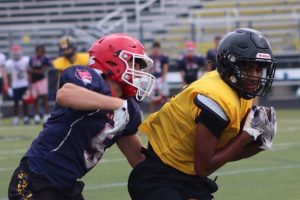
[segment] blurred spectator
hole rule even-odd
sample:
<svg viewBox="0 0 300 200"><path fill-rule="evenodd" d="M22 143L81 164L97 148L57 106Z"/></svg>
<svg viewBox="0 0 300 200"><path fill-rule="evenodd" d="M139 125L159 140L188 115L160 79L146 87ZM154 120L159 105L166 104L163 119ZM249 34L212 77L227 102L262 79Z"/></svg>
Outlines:
<svg viewBox="0 0 300 200"><path fill-rule="evenodd" d="M53 66L55 70L56 68L57 74L56 72L56 77L53 81L57 83L55 90L53 91L48 91L51 93L50 98L50 99L55 101L56 91L58 87L60 78L62 71L71 66L75 65L88 66L89 62L89 57L88 53L81 53L77 52L77 46L76 42L73 37L68 36L65 36L61 37L58 44L60 56L53 61Z"/></svg>
<svg viewBox="0 0 300 200"><path fill-rule="evenodd" d="M182 58L178 60L178 62L177 64L180 71L183 86L184 86L193 82L198 79L198 73L200 68L203 68L204 70L205 64L205 58L196 54L196 46L194 42L190 41L189 41L185 43L185 52Z"/></svg>
<svg viewBox="0 0 300 200"><path fill-rule="evenodd" d="M207 71L212 71L216 69L216 58L217 48L221 39L221 36L215 36L214 41L214 45L215 45L213 49L209 49L207 52L206 58L207 60Z"/></svg>
<svg viewBox="0 0 300 200"><path fill-rule="evenodd" d="M168 83L166 79L169 67L169 57L162 53L161 44L158 42L154 42L152 46L152 53L150 56L153 60L154 63L152 68L150 68L150 73L154 75L156 79L155 85L153 91L150 96L150 111L151 113L156 111L167 101L169 94L169 90Z"/></svg>
<svg viewBox="0 0 300 200"><path fill-rule="evenodd" d="M59 48L60 56L53 61L53 65L54 67L58 72L59 76L62 71L71 66L75 65L79 65L88 66L89 62L89 57L88 53L78 53L77 50L77 46L75 41L73 37L67 36L63 36L60 40L58 46L59 44Z"/></svg>
<svg viewBox="0 0 300 200"><path fill-rule="evenodd" d="M46 77L46 73L47 69L51 64L50 65L50 60L45 55L45 47L42 45L37 45L35 51L35 55L30 58L28 73L29 71L29 86L30 90L32 93L36 98L35 102L34 103L34 123L39 124L41 119L40 118L39 105L39 101L41 100L44 110L44 115L43 117L44 123L47 119L49 114L48 97L48 81Z"/></svg>
<svg viewBox="0 0 300 200"><path fill-rule="evenodd" d="M5 68L5 62L6 58L4 54L0 53L0 120L3 116L2 112L1 108L2 110L3 98L3 93L6 93L8 89L8 83L7 76Z"/></svg>
<svg viewBox="0 0 300 200"><path fill-rule="evenodd" d="M29 57L25 56L23 56L23 52L22 47L16 44L13 44L10 50L10 58L6 61L5 65L7 70L7 72L10 76L9 77L9 85L12 89L12 93L14 102L13 113L14 116L12 121L12 125L18 125L19 121L19 101L23 100L23 98L28 88L28 73ZM22 104L23 104L23 108L24 124L29 124L30 120L28 116L28 106L23 101Z"/></svg>

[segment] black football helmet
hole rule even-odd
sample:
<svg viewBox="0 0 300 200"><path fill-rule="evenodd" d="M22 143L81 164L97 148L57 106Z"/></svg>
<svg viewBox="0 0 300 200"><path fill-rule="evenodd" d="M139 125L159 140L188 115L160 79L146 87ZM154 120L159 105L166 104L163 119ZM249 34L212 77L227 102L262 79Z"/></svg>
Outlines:
<svg viewBox="0 0 300 200"><path fill-rule="evenodd" d="M61 56L63 56L68 59L71 59L73 57L77 50L77 46L75 41L74 38L73 38L69 36L64 36L60 38L59 43L59 49Z"/></svg>
<svg viewBox="0 0 300 200"><path fill-rule="evenodd" d="M256 96L265 96L269 91L273 81L277 64L273 56L272 50L270 45L268 41L264 35L260 32L252 29L246 28L240 28L229 33L223 37L218 46L217 51L217 70L224 81L237 92L239 96L243 98L248 100L253 98ZM250 75L243 73L243 67L252 67L255 65L262 69L262 77L252 77ZM255 89L251 90L247 89L245 82L246 79L250 79L255 78L257 81Z"/></svg>

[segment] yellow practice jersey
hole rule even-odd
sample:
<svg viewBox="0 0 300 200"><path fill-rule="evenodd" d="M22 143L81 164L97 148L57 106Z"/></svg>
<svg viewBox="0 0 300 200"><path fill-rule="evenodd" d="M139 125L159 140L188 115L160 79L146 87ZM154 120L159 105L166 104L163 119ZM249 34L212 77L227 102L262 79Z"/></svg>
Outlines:
<svg viewBox="0 0 300 200"><path fill-rule="evenodd" d="M71 66L76 65L88 66L89 62L89 54L87 53L76 53L75 58L74 64L73 62L72 64L69 60L62 56L57 58L53 61L53 65L56 70L62 71Z"/></svg>
<svg viewBox="0 0 300 200"><path fill-rule="evenodd" d="M200 79L194 82L174 97L169 100L158 112L152 114L140 125L139 130L146 134L153 148L156 153L164 163L185 173L195 175L196 173L194 169L194 148L196 127L197 125L195 120L202 110L194 104L194 99L197 94L201 94L214 100L223 110L226 114L230 122L221 134L219 139L218 148L222 147L226 144L239 133L240 123L248 111L252 104L252 100L246 100L239 97L234 90L225 83L220 77L217 71L213 71L206 74Z"/></svg>

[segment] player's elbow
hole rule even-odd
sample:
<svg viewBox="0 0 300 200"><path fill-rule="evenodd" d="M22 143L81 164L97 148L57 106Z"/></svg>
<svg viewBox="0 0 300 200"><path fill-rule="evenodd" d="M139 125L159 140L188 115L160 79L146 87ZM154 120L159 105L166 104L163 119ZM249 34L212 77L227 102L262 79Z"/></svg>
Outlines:
<svg viewBox="0 0 300 200"><path fill-rule="evenodd" d="M199 165L195 165L195 171L197 175L202 177L206 177L212 174L213 172L213 171L209 169L204 166Z"/></svg>

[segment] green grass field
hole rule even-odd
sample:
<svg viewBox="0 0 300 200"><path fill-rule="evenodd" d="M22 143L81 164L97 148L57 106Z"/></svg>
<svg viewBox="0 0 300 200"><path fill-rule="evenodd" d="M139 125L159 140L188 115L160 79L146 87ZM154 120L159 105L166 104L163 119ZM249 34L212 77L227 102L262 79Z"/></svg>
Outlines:
<svg viewBox="0 0 300 200"><path fill-rule="evenodd" d="M278 133L275 139L275 143L272 150L264 152L252 158L227 164L212 176L218 175L218 181L219 189L215 195L216 199L227 200L300 200L300 158L299 154L300 150L300 110L277 110L278 128ZM126 161L116 147L112 147L107 152L100 162L89 174L84 177L85 185L84 195L87 200L103 199L116 200L126 200L130 199L126 187L127 180L130 168ZM0 127L0 200L7 199L7 186L9 182L11 174L33 139L37 136L41 126L23 126L13 127L8 124L11 122L6 119ZM146 142L146 138L143 138Z"/></svg>

